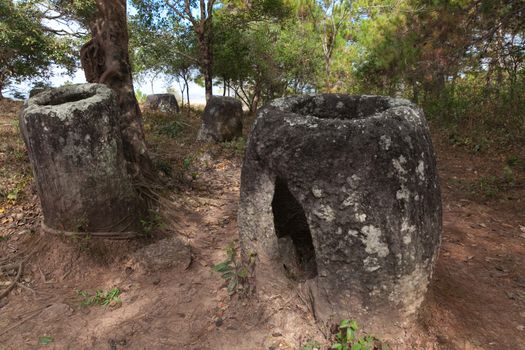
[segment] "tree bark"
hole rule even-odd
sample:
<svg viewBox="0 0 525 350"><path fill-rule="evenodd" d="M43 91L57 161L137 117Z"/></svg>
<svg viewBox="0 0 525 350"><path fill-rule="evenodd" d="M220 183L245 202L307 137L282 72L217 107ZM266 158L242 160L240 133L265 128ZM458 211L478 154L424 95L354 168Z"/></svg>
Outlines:
<svg viewBox="0 0 525 350"><path fill-rule="evenodd" d="M184 78L184 83L186 87L187 103L188 110L190 107L190 103L189 90L189 86L187 78Z"/></svg>
<svg viewBox="0 0 525 350"><path fill-rule="evenodd" d="M332 88L330 79L331 69L331 57L327 55L325 57L325 91L330 93Z"/></svg>
<svg viewBox="0 0 525 350"><path fill-rule="evenodd" d="M259 92L256 92L255 95L254 95L249 108L250 112L250 113L254 114L256 113L259 101Z"/></svg>
<svg viewBox="0 0 525 350"><path fill-rule="evenodd" d="M210 28L204 28L205 24L203 24L202 30L198 33L201 56L202 68L202 72L204 79L205 89L205 93L206 101L209 101L213 94L212 81L213 74L212 71L212 62L211 39L211 33L208 32Z"/></svg>
<svg viewBox="0 0 525 350"><path fill-rule="evenodd" d="M185 87L184 83L181 83L179 77L177 80L179 87L181 91L181 110L185 109L184 108L185 100L184 93L185 95Z"/></svg>
<svg viewBox="0 0 525 350"><path fill-rule="evenodd" d="M205 68L205 93L206 101L209 101L212 96L213 96L212 87L212 81L211 64L207 64Z"/></svg>
<svg viewBox="0 0 525 350"><path fill-rule="evenodd" d="M81 47L81 63L87 81L91 83L103 83L112 89L116 94L121 113L119 122L119 126L123 137L124 154L128 164L128 172L136 179L153 178L154 174L152 163L147 151L139 106L135 96L129 60L128 45L128 33L126 11L126 0L96 0L97 15L90 25L92 39Z"/></svg>
<svg viewBox="0 0 525 350"><path fill-rule="evenodd" d="M0 71L0 99L3 99L2 91L4 87L5 79L5 75L3 74L1 68Z"/></svg>
<svg viewBox="0 0 525 350"><path fill-rule="evenodd" d="M2 91L4 87L4 83L5 81L3 76L1 74L0 76L0 100L4 98L2 92Z"/></svg>

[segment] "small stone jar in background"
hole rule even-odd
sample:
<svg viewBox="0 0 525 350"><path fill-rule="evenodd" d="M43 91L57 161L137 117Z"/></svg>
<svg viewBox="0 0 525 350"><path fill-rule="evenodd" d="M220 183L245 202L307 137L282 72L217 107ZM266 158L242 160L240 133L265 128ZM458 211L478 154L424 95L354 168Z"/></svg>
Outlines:
<svg viewBox="0 0 525 350"><path fill-rule="evenodd" d="M242 107L242 103L238 100L232 97L212 96L207 103L203 114L201 127L197 139L202 141L215 142L219 142L230 141L242 136L242 130L243 126L242 121L243 114Z"/></svg>

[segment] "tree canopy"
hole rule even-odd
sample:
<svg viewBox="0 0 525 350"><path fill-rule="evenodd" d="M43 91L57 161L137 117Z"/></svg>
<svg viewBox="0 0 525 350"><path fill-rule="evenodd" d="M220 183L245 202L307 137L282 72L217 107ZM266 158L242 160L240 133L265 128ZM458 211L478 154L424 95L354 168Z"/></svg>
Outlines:
<svg viewBox="0 0 525 350"><path fill-rule="evenodd" d="M280 96L313 92L370 93L393 95L409 98L422 105L430 116L449 122L482 120L488 125L496 126L509 122L522 124L524 109L517 101L525 97L524 59L525 55L525 3L518 1L502 0L204 0L199 2L187 0L132 0L132 10L128 12L130 27L130 54L134 74L148 73L152 76L161 75L179 81L189 101L189 81L203 82L208 98L213 92L213 87L240 98L252 112L267 100ZM81 28L89 29L96 12L93 0L10 1L0 0L1 51L0 58L0 85L4 87L11 81L48 74L50 65L70 63L72 51L61 33L46 27L45 22L50 13L61 19L67 18L76 20ZM480 115L480 103L488 113Z"/></svg>
<svg viewBox="0 0 525 350"><path fill-rule="evenodd" d="M63 66L71 70L75 63L75 53L72 47L72 41L68 38L58 36L45 25L45 14L33 2L5 0L0 0L0 98L2 90L12 83L29 78L40 77L45 78L50 74L52 65Z"/></svg>

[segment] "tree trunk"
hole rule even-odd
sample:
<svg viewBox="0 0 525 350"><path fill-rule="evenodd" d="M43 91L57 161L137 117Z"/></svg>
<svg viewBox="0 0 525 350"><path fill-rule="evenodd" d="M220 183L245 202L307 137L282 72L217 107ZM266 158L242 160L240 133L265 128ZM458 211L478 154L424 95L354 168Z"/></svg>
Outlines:
<svg viewBox="0 0 525 350"><path fill-rule="evenodd" d="M153 77L150 81L151 90L151 94L154 94L154 79Z"/></svg>
<svg viewBox="0 0 525 350"><path fill-rule="evenodd" d="M184 109L184 99L185 87L184 83L180 83L180 80L178 80L179 87L181 91L181 110Z"/></svg>
<svg viewBox="0 0 525 350"><path fill-rule="evenodd" d="M189 110L190 107L190 101L189 90L189 86L187 82L186 84L186 88L187 100L187 104Z"/></svg>
<svg viewBox="0 0 525 350"><path fill-rule="evenodd" d="M213 96L213 91L212 80L213 76L212 69L212 51L211 47L212 43L212 34L211 17L206 20L200 20L202 21L198 29L196 29L200 53L200 58L201 72L204 78L205 92L206 102Z"/></svg>
<svg viewBox="0 0 525 350"><path fill-rule="evenodd" d="M0 100L4 98L2 92L2 91L4 87L4 77L0 76Z"/></svg>
<svg viewBox="0 0 525 350"><path fill-rule="evenodd" d="M212 85L212 65L211 58L208 56L212 54L207 46L204 50L204 54L206 58L203 61L203 71L205 86L205 93L206 101L209 101L212 96L213 96Z"/></svg>
<svg viewBox="0 0 525 350"><path fill-rule="evenodd" d="M81 63L87 81L91 83L103 83L112 89L116 94L121 113L119 122L123 140L124 152L128 165L128 171L134 179L155 178L152 164L147 151L139 106L134 93L128 49L128 33L126 11L126 0L96 0L97 10L96 18L90 25L92 39L81 47Z"/></svg>
<svg viewBox="0 0 525 350"><path fill-rule="evenodd" d="M250 112L253 114L255 114L257 110L258 105L258 101L259 99L257 94L253 99L250 108Z"/></svg>
<svg viewBox="0 0 525 350"><path fill-rule="evenodd" d="M331 92L331 88L332 88L330 79L331 69L331 60L329 56L325 56L325 92Z"/></svg>
<svg viewBox="0 0 525 350"><path fill-rule="evenodd" d="M184 76L183 78L185 86L186 91L187 103L187 107L189 111L190 106L189 89L188 79ZM184 96L181 97L184 98Z"/></svg>

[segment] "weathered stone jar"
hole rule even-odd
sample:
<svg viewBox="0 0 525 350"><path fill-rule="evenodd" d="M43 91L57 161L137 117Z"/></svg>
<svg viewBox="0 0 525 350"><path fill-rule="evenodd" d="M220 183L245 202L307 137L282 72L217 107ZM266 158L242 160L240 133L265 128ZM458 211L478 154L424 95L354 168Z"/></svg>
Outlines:
<svg viewBox="0 0 525 350"><path fill-rule="evenodd" d="M212 96L207 103L203 114L201 127L198 136L198 140L220 142L229 141L242 136L242 116L243 118L242 103L238 100L232 97L216 96Z"/></svg>
<svg viewBox="0 0 525 350"><path fill-rule="evenodd" d="M424 298L440 244L441 230L441 202L434 152L423 112L409 101L378 96L358 96L325 94L278 99L260 109L247 146L241 177L241 199L238 217L242 250L245 256L256 254L255 271L256 288L261 295L275 295L282 288L297 287L311 296L315 317L327 323L335 323L348 318L355 319L377 335L394 334L399 331L398 327L411 321Z"/></svg>
<svg viewBox="0 0 525 350"><path fill-rule="evenodd" d="M167 94L156 94L148 95L146 99L145 108L150 111L154 111L162 113L170 114L179 113L179 107L175 96L172 94L165 93Z"/></svg>
<svg viewBox="0 0 525 350"><path fill-rule="evenodd" d="M22 109L20 115L20 126L27 149L35 178L44 216L43 227L49 232L65 234L87 234L120 238L132 236L140 230L141 205L126 170L121 137L117 123L119 110L112 91L103 84L81 84L47 90L28 100Z"/></svg>

